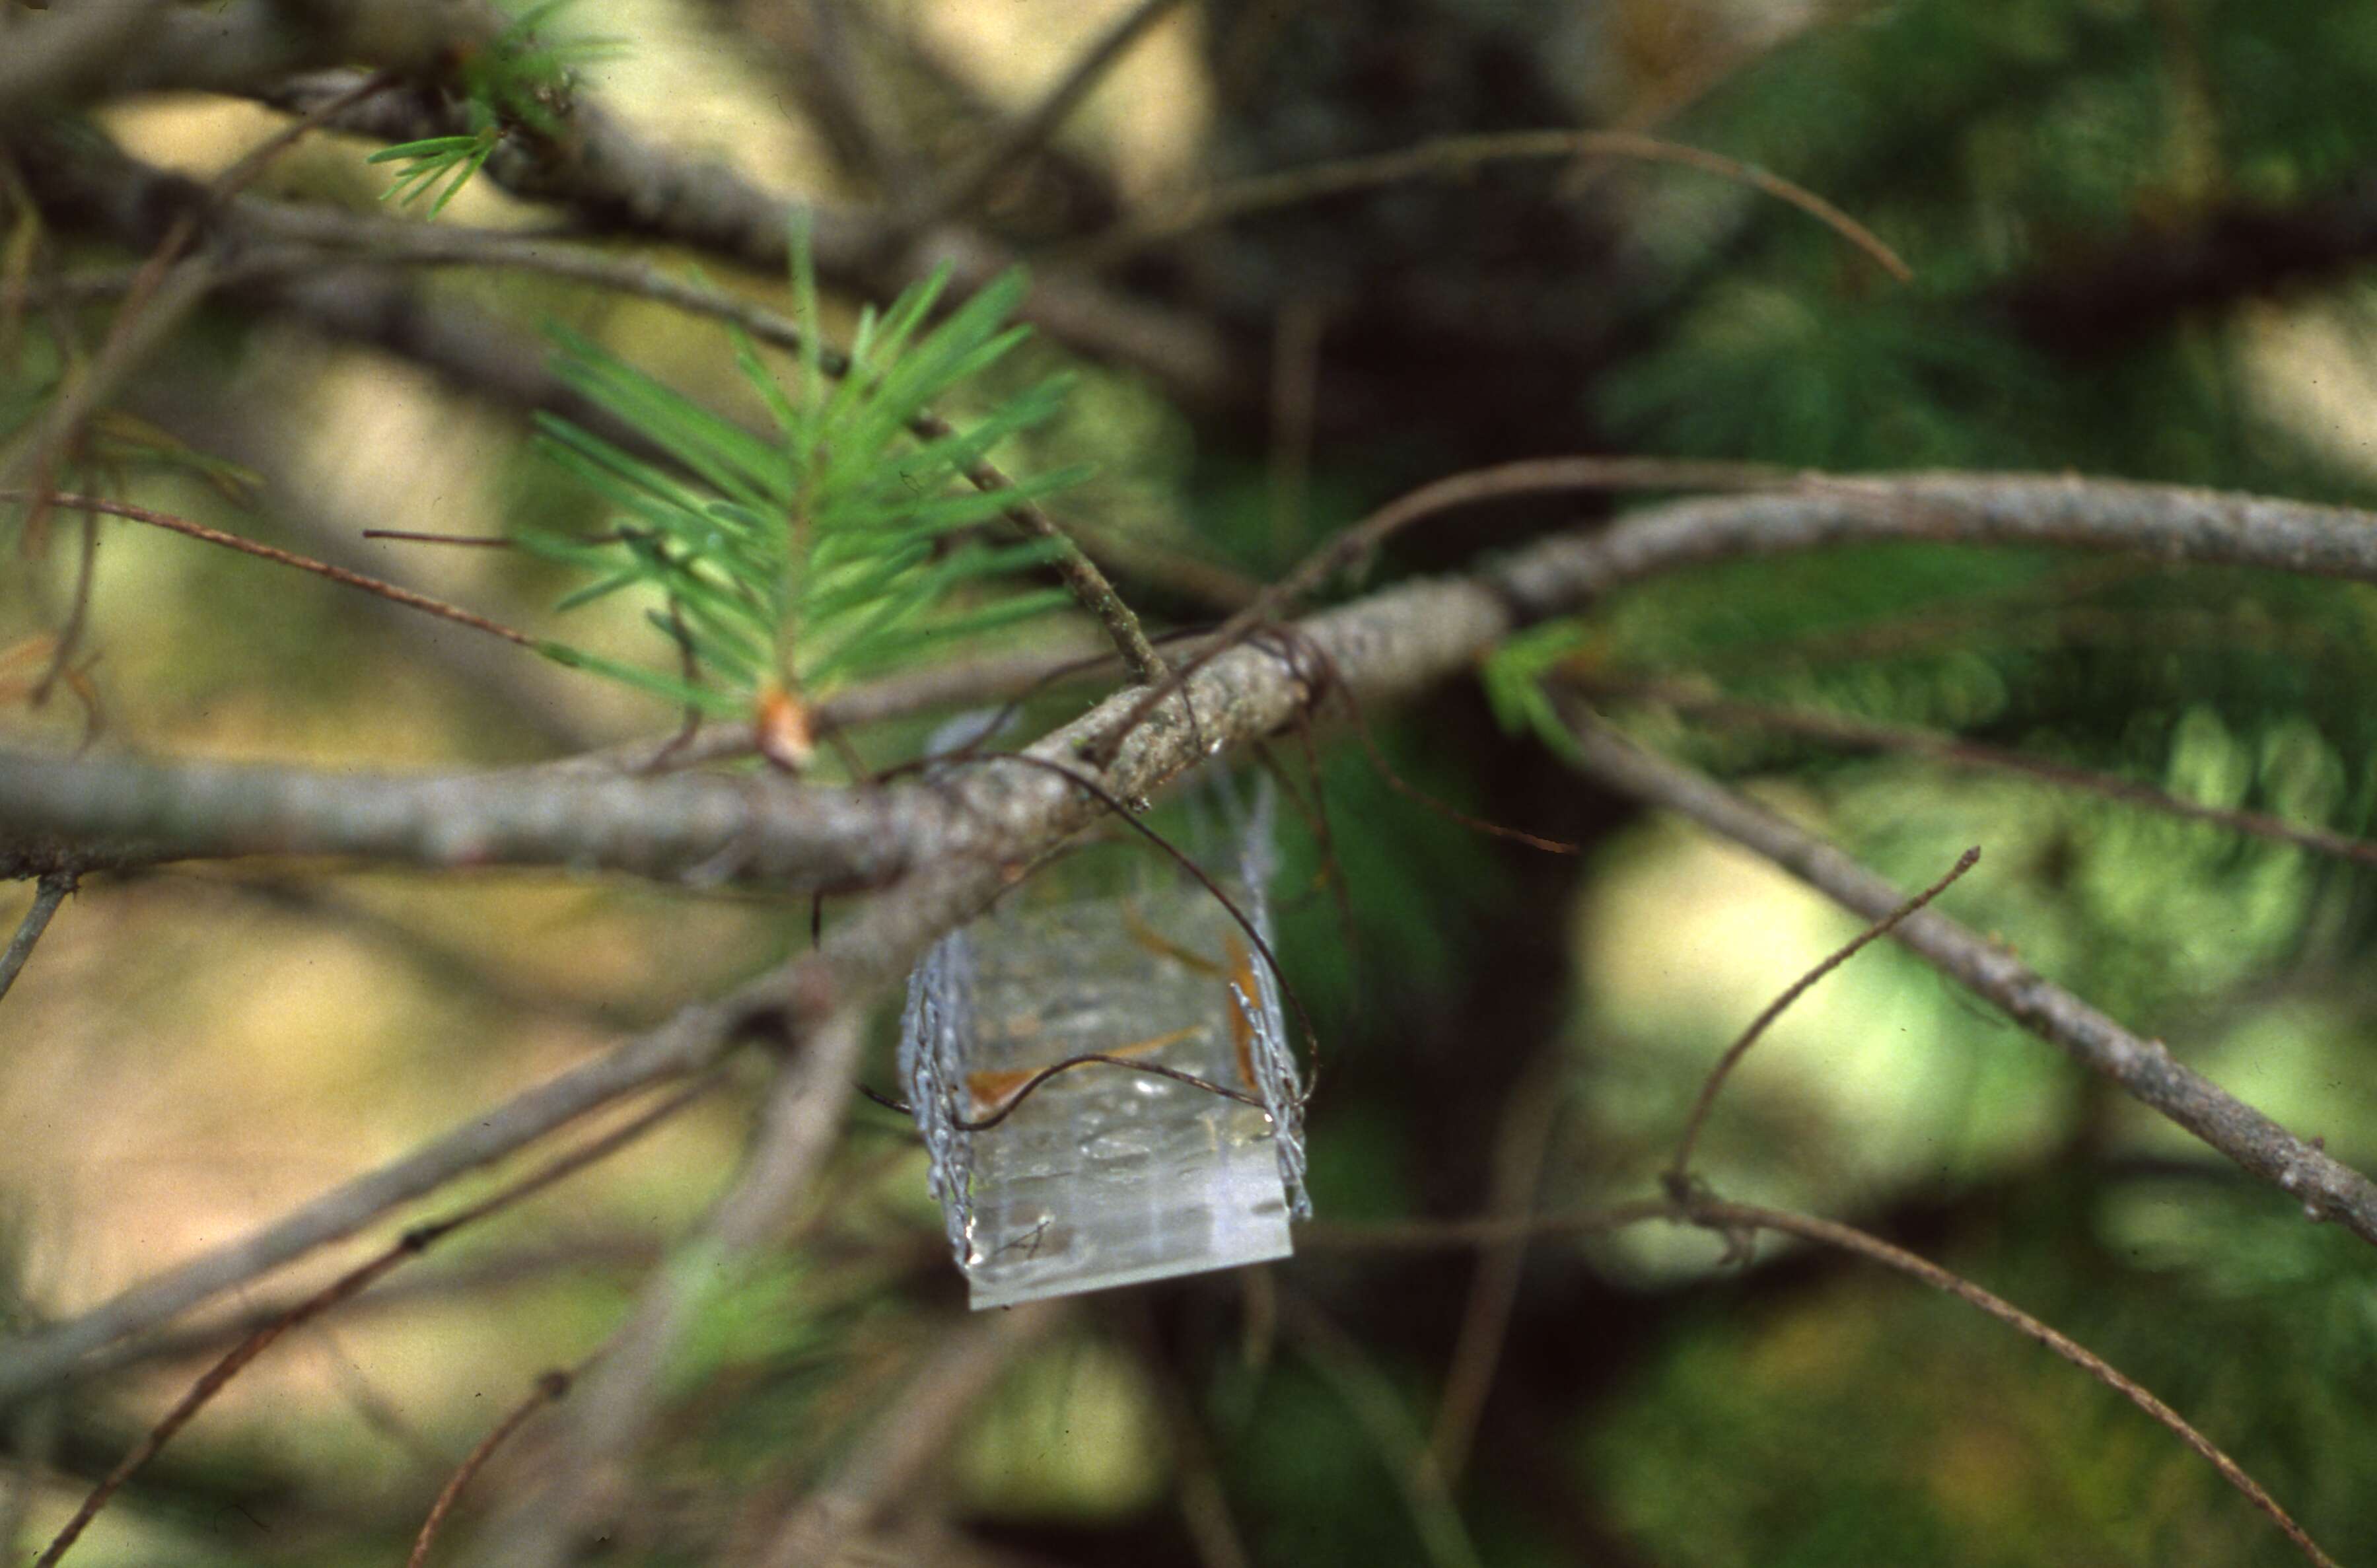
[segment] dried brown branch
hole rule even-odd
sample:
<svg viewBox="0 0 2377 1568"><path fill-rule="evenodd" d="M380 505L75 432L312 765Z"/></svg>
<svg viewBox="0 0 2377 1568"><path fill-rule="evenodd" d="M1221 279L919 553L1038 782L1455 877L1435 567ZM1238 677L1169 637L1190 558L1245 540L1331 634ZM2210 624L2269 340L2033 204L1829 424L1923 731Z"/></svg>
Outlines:
<svg viewBox="0 0 2377 1568"><path fill-rule="evenodd" d="M1672 1196L1681 1197L1690 1191L1690 1158L1702 1129L1728 1075L1773 1023L1812 987L1876 940L1889 934L1905 920L1931 903L1979 862L1980 846L1966 849L1952 868L1927 889L1897 905L1797 979L1760 1013L1721 1056L1706 1076L1690 1109L1674 1156L1662 1182Z"/></svg>
<svg viewBox="0 0 2377 1568"><path fill-rule="evenodd" d="M1900 942L2030 1031L2302 1204L2307 1218L2339 1222L2367 1241L2377 1242L2377 1184L2328 1154L2319 1143L2300 1138L2176 1059L2162 1041L2142 1039L2095 1008L2028 969L2013 955L1935 910L1906 916L1895 932ZM1700 773L1636 748L1581 711L1571 711L1571 759L1583 772L1614 789L1680 814L1760 855L1854 912L1880 919L1903 901L1897 890L1835 847Z"/></svg>
<svg viewBox="0 0 2377 1568"><path fill-rule="evenodd" d="M407 1562L407 1568L424 1568L439 1532L464 1490L504 1442L538 1413L566 1397L573 1381L573 1373L555 1369L540 1375L530 1394L512 1408L473 1448L442 1488L418 1532Z"/></svg>

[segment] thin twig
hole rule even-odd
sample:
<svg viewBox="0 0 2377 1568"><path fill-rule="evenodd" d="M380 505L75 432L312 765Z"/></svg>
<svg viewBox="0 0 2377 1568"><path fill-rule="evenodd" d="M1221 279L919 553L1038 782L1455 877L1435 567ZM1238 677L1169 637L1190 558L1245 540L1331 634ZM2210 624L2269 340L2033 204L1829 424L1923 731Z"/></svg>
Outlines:
<svg viewBox="0 0 2377 1568"><path fill-rule="evenodd" d="M1335 1389L1369 1438L1403 1495L1428 1560L1438 1568L1481 1568L1481 1562L1453 1500L1449 1481L1392 1386L1356 1341L1300 1293L1281 1292L1282 1323L1297 1340L1316 1371Z"/></svg>
<svg viewBox="0 0 2377 1568"><path fill-rule="evenodd" d="M1202 667L1324 583L1332 574L1369 556L1403 528L1445 512L1495 499L1558 492L1624 489L1754 489L1793 483L1792 473L1762 464L1682 461L1594 456L1519 461L1454 475L1411 491L1336 534L1224 621L1202 650L1141 696L1128 721L1108 744L1115 747L1160 703L1182 688Z"/></svg>
<svg viewBox="0 0 2377 1568"><path fill-rule="evenodd" d="M1725 1232L1767 1228L1857 1254L1951 1295L2040 1344L2122 1396L2212 1465L2224 1479L2269 1517L2308 1560L2321 1568L2338 1568L2334 1561L2268 1492L2224 1452L2152 1393L2068 1336L1982 1287L1929 1261L1848 1226L1812 1216L1729 1203L1698 1200L1679 1207L1672 1218Z"/></svg>
<svg viewBox="0 0 2377 1568"><path fill-rule="evenodd" d="M472 1116L453 1131L338 1187L256 1231L219 1246L83 1313L0 1345L0 1408L38 1388L76 1376L86 1356L163 1323L189 1308L363 1228L381 1215L475 1168L493 1163L571 1121L654 1083L707 1070L774 999L781 976L770 976L717 1002L684 1009L665 1025L627 1041L614 1051Z"/></svg>
<svg viewBox="0 0 2377 1568"><path fill-rule="evenodd" d="M1055 543L1059 552L1051 564L1079 603L1094 616L1109 635L1136 683L1150 687L1167 678L1168 666L1150 640L1137 616L1080 544L1035 501L1021 498L1005 507L1000 515L1026 533ZM995 493L1013 490L1013 479L985 460L978 460L964 470L964 476L979 492ZM906 427L922 440L936 440L953 434L953 427L938 416L921 413L909 420Z"/></svg>
<svg viewBox="0 0 2377 1568"><path fill-rule="evenodd" d="M2017 773L2165 815L2210 823L2240 834L2286 844L2361 864L2377 865L2377 842L2293 822L2266 813L2208 806L2132 780L1951 736L1901 727L1869 724L1834 714L1726 700L1672 684L1592 681L1585 688L1597 693L1651 701L1688 716L1722 724L1777 731L1853 749L1909 753L1967 769Z"/></svg>
<svg viewBox="0 0 2377 1568"><path fill-rule="evenodd" d="M632 293L736 325L758 341L792 352L802 352L808 339L797 321L709 287L673 279L648 264L620 259L590 248L520 242L519 236L411 225L364 222L301 209L270 209L271 226L293 237L360 249L370 261L511 266ZM1002 519L1027 534L1057 543L1060 553L1053 564L1079 602L1103 625L1141 685L1161 678L1166 666L1105 574L1038 501L1018 498L1002 509ZM962 471L968 483L987 495L1012 490L1014 480L985 458ZM920 441L934 442L953 435L954 426L928 410L910 416L904 427ZM845 377L853 368L845 352L820 344L818 366L829 377Z"/></svg>
<svg viewBox="0 0 2377 1568"><path fill-rule="evenodd" d="M1021 165L1049 140L1106 74L1151 28L1179 4L1179 0L1141 0L1105 30L1031 108L955 168L910 212L896 215L895 222L903 233L916 233L950 218L968 213L1000 178Z"/></svg>
<svg viewBox="0 0 2377 1568"><path fill-rule="evenodd" d="M2324 1568L2336 1566L2268 1492L2228 1455L2153 1394L2067 1336L1970 1281L1937 1264L1847 1225L1802 1215L1714 1200L1697 1193L1683 1201L1671 1197L1567 1213L1463 1220L1315 1224L1299 1232L1299 1247L1353 1251L1399 1251L1494 1246L1521 1236L1607 1234L1653 1221L1702 1227L1731 1239L1759 1229L1778 1231L1867 1258L1955 1297L2036 1341L2123 1396L2215 1466L2222 1478L2273 1520L2308 1559Z"/></svg>
<svg viewBox="0 0 2377 1568"><path fill-rule="evenodd" d="M488 1555L510 1568L541 1568L570 1560L582 1539L618 1506L628 1481L628 1469L661 1393L666 1361L700 1302L700 1294L766 1249L803 1200L840 1134L865 1034L860 1011L847 1008L824 1020L777 1072L752 1147L732 1184L675 1258L698 1261L700 1267L663 1265L648 1276L635 1309L591 1366L560 1441L557 1460L548 1483L519 1499L495 1529L497 1544Z"/></svg>
<svg viewBox="0 0 2377 1568"><path fill-rule="evenodd" d="M2009 950L1986 940L1935 909L1908 916L1897 930L1901 942L2030 1031L2302 1204L2307 1219L2338 1221L2364 1239L2377 1244L2377 1184L2178 1061L2160 1040L2142 1039L2089 1004L2029 970ZM1612 788L1677 812L1751 850L1856 913L1878 919L1897 907L1904 896L1891 884L1824 841L1696 772L1635 747L1584 713L1571 712L1568 760Z"/></svg>
<svg viewBox="0 0 2377 1568"><path fill-rule="evenodd" d="M8 993L61 904L77 889L78 874L70 871L57 871L45 874L37 879L34 901L5 950L0 952L0 999Z"/></svg>
<svg viewBox="0 0 2377 1568"><path fill-rule="evenodd" d="M1866 254L1899 282L1910 282L1914 275L1904 260L1871 231L1822 197L1762 168L1707 150L1632 131L1538 130L1447 137L1393 152L1315 164L1219 186L1191 197L1166 214L1126 222L1088 244L1088 265L1103 268L1155 244L1194 230L1325 197L1431 176L1458 176L1497 162L1613 158L1685 165L1740 184L1797 207Z"/></svg>
<svg viewBox="0 0 2377 1568"><path fill-rule="evenodd" d="M567 1396L574 1373L555 1368L539 1376L531 1392L490 1430L462 1461L442 1488L418 1532L407 1562L407 1568L424 1568L440 1528L464 1490L505 1442L538 1412Z"/></svg>
<svg viewBox="0 0 2377 1568"><path fill-rule="evenodd" d="M1526 1256L1527 1237L1519 1234L1485 1249L1477 1261L1439 1404L1429 1446L1439 1468L1450 1483L1457 1483L1464 1471L1517 1300ZM1566 1051L1544 1049L1512 1084L1495 1139L1491 1213L1520 1215L1532 1209L1563 1100L1559 1085L1569 1066Z"/></svg>
<svg viewBox="0 0 2377 1568"><path fill-rule="evenodd" d="M31 529L37 538L47 509L56 498L49 495L61 454L72 446L84 424L132 369L161 342L219 282L215 261L203 257L175 270L213 209L259 177L281 153L310 131L385 90L394 79L384 73L369 76L267 137L209 184L202 197L179 214L133 281L97 354L49 413L39 434L17 461L0 467L0 477L28 474L36 494Z"/></svg>
<svg viewBox="0 0 2377 1568"><path fill-rule="evenodd" d="M1235 1517L1213 1454L1213 1444L1181 1371L1168 1355L1146 1295L1138 1292L1115 1302L1139 1346L1139 1359L1170 1437L1176 1473L1176 1502L1201 1568L1253 1568Z"/></svg>
<svg viewBox="0 0 2377 1568"><path fill-rule="evenodd" d="M1043 1300L977 1319L952 1330L891 1403L849 1449L845 1460L783 1517L767 1549L752 1560L758 1568L809 1568L843 1562L842 1548L915 1487L929 1466L961 1433L964 1420L1021 1357L1069 1320L1075 1305L1068 1300Z"/></svg>
<svg viewBox="0 0 2377 1568"><path fill-rule="evenodd" d="M1705 1078L1690 1110L1673 1158L1662 1179L1666 1191L1679 1199L1689 1192L1690 1157L1703 1125L1727 1076L1773 1023L1808 990L1873 941L1890 933L1909 916L1928 905L1978 863L1982 852L1977 844L1965 850L1951 869L1923 892L1905 901L1808 971L1772 1001L1726 1050Z"/></svg>
<svg viewBox="0 0 2377 1568"><path fill-rule="evenodd" d="M455 1231L509 1207L627 1145L716 1086L711 1074L632 1119L482 1200L440 1219L407 1231L397 1242L251 1333L209 1369L89 1495L36 1561L33 1568L53 1568L123 1485L140 1469L234 1377L291 1330L339 1306Z"/></svg>
<svg viewBox="0 0 2377 1568"><path fill-rule="evenodd" d="M316 575L531 649L539 646L538 640L463 609L363 574L261 544L154 509L84 495L0 490L0 501L50 505L135 521Z"/></svg>

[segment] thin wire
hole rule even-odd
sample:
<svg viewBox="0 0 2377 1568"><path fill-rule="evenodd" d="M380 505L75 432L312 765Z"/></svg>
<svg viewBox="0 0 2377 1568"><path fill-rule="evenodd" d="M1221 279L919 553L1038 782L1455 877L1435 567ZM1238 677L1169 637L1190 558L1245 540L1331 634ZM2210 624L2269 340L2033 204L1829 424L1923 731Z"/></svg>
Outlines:
<svg viewBox="0 0 2377 1568"><path fill-rule="evenodd" d="M1106 1053L1085 1053L1056 1062L1036 1071L1009 1096L997 1110L981 1119L954 1118L952 1123L959 1131L980 1131L996 1126L1012 1115L1032 1094L1058 1074L1090 1064L1110 1065L1168 1079L1260 1109L1267 1109L1260 1098L1186 1071L1158 1063L1138 1060Z"/></svg>
<svg viewBox="0 0 2377 1568"><path fill-rule="evenodd" d="M1296 1100L1299 1106L1308 1105L1318 1086L1321 1064L1321 1055L1317 1031L1307 1010L1288 981L1272 946L1211 875L1170 841L1137 819L1112 793L1057 760L1022 752L982 754L966 761L1012 760L1051 771L1100 801L1127 827L1162 850L1217 900L1260 955L1304 1032L1310 1059L1309 1080Z"/></svg>

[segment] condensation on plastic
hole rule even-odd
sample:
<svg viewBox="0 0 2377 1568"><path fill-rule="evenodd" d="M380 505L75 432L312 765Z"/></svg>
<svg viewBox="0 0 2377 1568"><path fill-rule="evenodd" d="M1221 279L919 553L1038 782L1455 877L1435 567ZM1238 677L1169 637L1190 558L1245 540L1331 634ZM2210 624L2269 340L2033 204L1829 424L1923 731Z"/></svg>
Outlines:
<svg viewBox="0 0 2377 1568"><path fill-rule="evenodd" d="M1248 948L1244 932L1208 892L1166 879L1124 895L1048 906L1014 900L934 948L911 978L900 1064L930 1157L930 1179L976 1310L1278 1258L1291 1252L1288 1215L1308 1216L1299 1092L1273 976ZM1233 808L1243 885L1231 890L1268 944L1271 802L1265 790L1249 814ZM1087 1064L1053 1076L1019 1102L1014 1094L1040 1068L1093 1051L1159 1064L1250 1094L1262 1108L1174 1080L1108 1064ZM1013 1112L991 1127L968 1131L960 1122L982 1119L1011 1103Z"/></svg>

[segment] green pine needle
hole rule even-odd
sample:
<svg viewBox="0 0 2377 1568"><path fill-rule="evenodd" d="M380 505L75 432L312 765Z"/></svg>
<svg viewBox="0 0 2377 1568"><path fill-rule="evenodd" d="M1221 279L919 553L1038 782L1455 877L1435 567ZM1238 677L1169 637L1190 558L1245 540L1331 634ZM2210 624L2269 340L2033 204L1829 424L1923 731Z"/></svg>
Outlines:
<svg viewBox="0 0 2377 1568"><path fill-rule="evenodd" d="M559 331L561 378L630 429L653 456L639 456L558 417L539 419L542 450L616 509L609 532L592 540L527 534L526 545L593 577L560 602L567 609L631 589L651 598L647 616L665 639L675 671L663 674L551 644L547 655L711 714L762 715L782 699L811 705L833 687L952 652L967 639L1045 613L1066 600L1061 591L1018 592L1018 579L1053 560L1061 541L989 544L969 536L1011 506L1078 482L1085 471L1068 468L986 495L964 479L998 442L1052 418L1068 390L1061 377L1034 386L962 430L919 441L910 425L1013 350L1026 333L1003 325L1025 290L1020 270L1000 278L934 327L926 317L949 281L946 269L909 289L884 312L862 317L845 377L832 383L824 376L816 289L804 236L795 234L794 279L804 347L793 376L781 379L739 333L735 364L772 418L773 432L760 437L580 336Z"/></svg>
<svg viewBox="0 0 2377 1568"><path fill-rule="evenodd" d="M424 138L393 145L370 155L366 162L401 164L381 198L405 205L434 190L428 216L436 218L482 168L510 129L520 126L548 136L559 127L550 103L568 89L571 72L578 66L615 55L624 47L622 41L600 36L553 40L543 37L538 29L576 0L543 0L518 15L490 45L467 60L459 71L459 84L472 134Z"/></svg>

